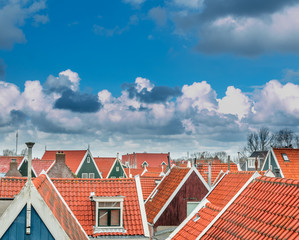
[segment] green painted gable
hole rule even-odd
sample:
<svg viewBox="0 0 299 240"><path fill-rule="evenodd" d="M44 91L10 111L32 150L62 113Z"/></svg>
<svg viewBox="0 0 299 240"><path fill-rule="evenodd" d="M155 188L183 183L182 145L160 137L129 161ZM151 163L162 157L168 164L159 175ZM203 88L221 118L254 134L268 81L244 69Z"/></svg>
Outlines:
<svg viewBox="0 0 299 240"><path fill-rule="evenodd" d="M120 161L117 160L112 167L112 169L108 177L106 178L126 178L125 172L124 171L121 165Z"/></svg>
<svg viewBox="0 0 299 240"><path fill-rule="evenodd" d="M269 169L270 167L271 164L272 166L272 170L274 174L276 174L275 171L275 169L279 168L278 167L275 160L272 152L271 151L266 161L263 169L262 170L264 171ZM280 173L279 174L277 177L282 177ZM269 161L270 162L270 166L269 163ZM270 161L269 160L270 157Z"/></svg>
<svg viewBox="0 0 299 240"><path fill-rule="evenodd" d="M22 165L20 166L19 171L23 177L27 177L28 161L23 161ZM31 171L32 177L36 177L33 171Z"/></svg>
<svg viewBox="0 0 299 240"><path fill-rule="evenodd" d="M82 175L84 173L88 173L88 179L89 177L89 173L94 173L94 178L101 178L97 170L95 163L92 158L88 153L83 163L80 168L77 175L78 178L83 178ZM88 156L90 159L89 164L88 161Z"/></svg>

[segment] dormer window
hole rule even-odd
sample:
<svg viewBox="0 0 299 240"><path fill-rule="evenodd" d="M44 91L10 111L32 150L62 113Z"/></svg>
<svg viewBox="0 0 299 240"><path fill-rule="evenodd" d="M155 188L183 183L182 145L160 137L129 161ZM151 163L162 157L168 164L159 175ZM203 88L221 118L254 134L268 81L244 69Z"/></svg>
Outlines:
<svg viewBox="0 0 299 240"><path fill-rule="evenodd" d="M143 169L144 167L148 167L148 164L145 160L142 164Z"/></svg>
<svg viewBox="0 0 299 240"><path fill-rule="evenodd" d="M164 161L160 164L163 166L167 165Z"/></svg>
<svg viewBox="0 0 299 240"><path fill-rule="evenodd" d="M95 201L95 220L94 233L109 232L126 232L126 231L123 227L123 205L124 197L122 196L108 197L90 196L90 200Z"/></svg>
<svg viewBox="0 0 299 240"><path fill-rule="evenodd" d="M281 155L282 155L284 161L290 161L286 153L282 153Z"/></svg>

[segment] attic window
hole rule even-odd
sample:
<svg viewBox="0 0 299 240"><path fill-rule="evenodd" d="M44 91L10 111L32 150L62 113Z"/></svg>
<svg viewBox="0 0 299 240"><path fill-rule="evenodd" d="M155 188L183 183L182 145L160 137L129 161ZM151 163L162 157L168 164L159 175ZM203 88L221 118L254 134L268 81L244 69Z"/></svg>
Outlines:
<svg viewBox="0 0 299 240"><path fill-rule="evenodd" d="M87 163L90 163L90 157L88 155L87 159Z"/></svg>
<svg viewBox="0 0 299 240"><path fill-rule="evenodd" d="M126 232L126 231L123 227L123 204L124 198L123 196L107 197L90 196L90 200L95 201L95 220L96 220L94 228L94 233L109 232Z"/></svg>
<svg viewBox="0 0 299 240"><path fill-rule="evenodd" d="M145 160L142 164L142 167L146 166L147 168L148 166L148 164Z"/></svg>
<svg viewBox="0 0 299 240"><path fill-rule="evenodd" d="M283 153L281 154L285 162L286 161L290 161L286 153Z"/></svg>
<svg viewBox="0 0 299 240"><path fill-rule="evenodd" d="M165 165L163 166L167 165L164 161L160 164L163 165Z"/></svg>

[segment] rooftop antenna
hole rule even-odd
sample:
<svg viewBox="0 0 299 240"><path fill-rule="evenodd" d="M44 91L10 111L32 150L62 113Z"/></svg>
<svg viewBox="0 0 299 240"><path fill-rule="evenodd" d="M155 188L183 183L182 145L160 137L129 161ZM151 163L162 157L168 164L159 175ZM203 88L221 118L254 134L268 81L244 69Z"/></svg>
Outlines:
<svg viewBox="0 0 299 240"><path fill-rule="evenodd" d="M88 144L88 152L90 149L90 144Z"/></svg>
<svg viewBox="0 0 299 240"><path fill-rule="evenodd" d="M16 153L15 153L17 157L18 142L18 130L17 128L16 137Z"/></svg>

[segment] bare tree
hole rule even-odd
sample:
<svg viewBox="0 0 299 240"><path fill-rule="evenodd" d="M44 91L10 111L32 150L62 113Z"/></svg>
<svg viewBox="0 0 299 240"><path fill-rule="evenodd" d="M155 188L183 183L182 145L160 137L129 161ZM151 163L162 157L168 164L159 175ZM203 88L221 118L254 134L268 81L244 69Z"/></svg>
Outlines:
<svg viewBox="0 0 299 240"><path fill-rule="evenodd" d="M272 145L275 147L292 147L293 143L295 146L296 136L292 130L288 129L283 129L281 130L280 130L276 133L273 136Z"/></svg>
<svg viewBox="0 0 299 240"><path fill-rule="evenodd" d="M270 146L272 139L272 137L268 128L264 127L261 127L258 132L253 132L249 133L247 139L247 143L246 150L251 153L255 151L266 151Z"/></svg>

